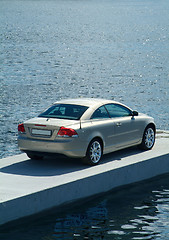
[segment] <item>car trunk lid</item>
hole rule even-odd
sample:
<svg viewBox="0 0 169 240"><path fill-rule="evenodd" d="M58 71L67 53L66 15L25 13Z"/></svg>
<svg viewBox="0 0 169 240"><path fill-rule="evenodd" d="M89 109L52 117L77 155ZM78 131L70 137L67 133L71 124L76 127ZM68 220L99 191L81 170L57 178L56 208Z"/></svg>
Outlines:
<svg viewBox="0 0 169 240"><path fill-rule="evenodd" d="M77 124L77 120L60 119L52 118L43 118L37 117L39 118L34 118L24 122L24 125L27 137L31 138L42 139L54 140L56 137L59 130L61 126L68 127L66 126L71 126L75 124Z"/></svg>

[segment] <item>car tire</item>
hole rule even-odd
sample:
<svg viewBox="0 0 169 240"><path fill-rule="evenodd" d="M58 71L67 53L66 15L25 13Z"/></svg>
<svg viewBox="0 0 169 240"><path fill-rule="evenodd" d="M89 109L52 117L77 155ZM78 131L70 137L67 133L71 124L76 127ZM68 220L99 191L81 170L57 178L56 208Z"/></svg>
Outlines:
<svg viewBox="0 0 169 240"><path fill-rule="evenodd" d="M144 132L141 145L140 146L141 149L146 150L151 150L154 145L155 141L155 129L151 126L147 126Z"/></svg>
<svg viewBox="0 0 169 240"><path fill-rule="evenodd" d="M86 157L82 159L84 163L92 166L97 165L100 161L102 157L103 153L103 148L102 143L100 139L93 139L90 143L87 150L86 155Z"/></svg>
<svg viewBox="0 0 169 240"><path fill-rule="evenodd" d="M27 152L27 155L30 159L35 160L42 160L43 158L43 156L32 154L28 154Z"/></svg>

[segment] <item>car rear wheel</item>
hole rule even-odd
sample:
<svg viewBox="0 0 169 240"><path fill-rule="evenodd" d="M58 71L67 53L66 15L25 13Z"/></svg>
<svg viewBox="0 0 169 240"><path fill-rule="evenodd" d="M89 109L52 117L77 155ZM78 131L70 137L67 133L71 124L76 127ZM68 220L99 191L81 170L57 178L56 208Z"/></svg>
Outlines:
<svg viewBox="0 0 169 240"><path fill-rule="evenodd" d="M148 150L152 149L153 145L154 147L155 139L155 131L153 127L152 126L148 126L145 130L143 135L142 142L140 146L140 148L144 150Z"/></svg>
<svg viewBox="0 0 169 240"><path fill-rule="evenodd" d="M102 157L103 151L102 144L100 140L98 139L93 139L90 143L87 150L86 156L83 160L83 162L89 165L93 165L91 166L97 165L100 161Z"/></svg>

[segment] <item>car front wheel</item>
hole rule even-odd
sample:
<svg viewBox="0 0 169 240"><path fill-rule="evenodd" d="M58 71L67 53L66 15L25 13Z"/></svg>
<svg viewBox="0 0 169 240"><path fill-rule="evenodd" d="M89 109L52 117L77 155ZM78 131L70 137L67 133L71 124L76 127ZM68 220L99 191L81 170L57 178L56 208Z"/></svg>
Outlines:
<svg viewBox="0 0 169 240"><path fill-rule="evenodd" d="M153 145L154 147L155 139L155 131L153 127L149 126L145 129L143 136L142 142L140 146L141 148L141 149L145 150L149 150L152 149Z"/></svg>
<svg viewBox="0 0 169 240"><path fill-rule="evenodd" d="M83 160L83 162L93 166L98 164L102 157L103 151L102 145L100 140L98 139L93 139L90 143L87 150L86 156Z"/></svg>

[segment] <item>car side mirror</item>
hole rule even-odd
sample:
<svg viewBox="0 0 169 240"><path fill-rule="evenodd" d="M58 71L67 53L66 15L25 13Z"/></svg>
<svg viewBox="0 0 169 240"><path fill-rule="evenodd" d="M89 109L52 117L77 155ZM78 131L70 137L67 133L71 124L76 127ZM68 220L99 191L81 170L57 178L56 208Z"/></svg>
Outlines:
<svg viewBox="0 0 169 240"><path fill-rule="evenodd" d="M138 112L137 111L133 111L132 114L133 118L135 116L138 116Z"/></svg>

